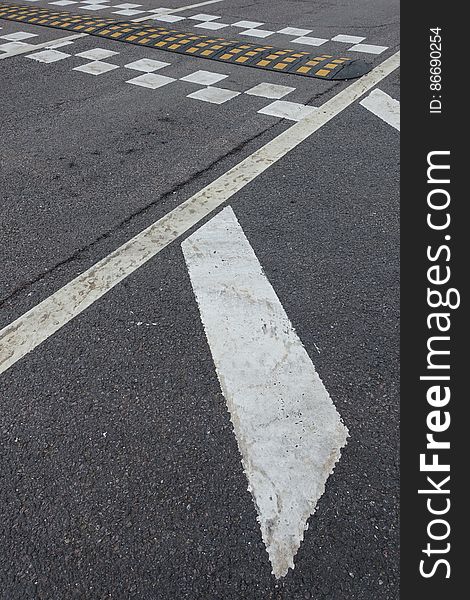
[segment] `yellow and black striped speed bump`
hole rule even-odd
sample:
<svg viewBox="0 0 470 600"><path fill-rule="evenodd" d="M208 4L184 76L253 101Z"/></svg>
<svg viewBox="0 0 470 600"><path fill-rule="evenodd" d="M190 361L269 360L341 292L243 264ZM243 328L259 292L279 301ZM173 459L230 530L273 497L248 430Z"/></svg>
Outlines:
<svg viewBox="0 0 470 600"><path fill-rule="evenodd" d="M337 57L321 53L315 54L289 49L280 49L267 45L260 45L176 30L141 23L117 21L111 18L76 15L66 12L59 12L40 7L7 4L0 2L0 18L13 21L78 32L177 53L285 73L331 80L343 80L357 78L368 72L371 68L366 62L346 57Z"/></svg>

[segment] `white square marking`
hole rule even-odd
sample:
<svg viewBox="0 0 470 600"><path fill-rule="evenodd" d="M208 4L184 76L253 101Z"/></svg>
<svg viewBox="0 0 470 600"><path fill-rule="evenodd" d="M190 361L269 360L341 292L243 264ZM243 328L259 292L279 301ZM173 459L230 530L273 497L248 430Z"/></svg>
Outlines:
<svg viewBox="0 0 470 600"><path fill-rule="evenodd" d="M148 12L152 13L159 14L165 13L175 9L167 8L158 8L156 9L148 9L150 10Z"/></svg>
<svg viewBox="0 0 470 600"><path fill-rule="evenodd" d="M157 61L152 59L145 58L123 65L127 68L147 73L150 73L170 65L170 63L165 62L161 61Z"/></svg>
<svg viewBox="0 0 470 600"><path fill-rule="evenodd" d="M14 41L12 42L8 42L0 45L0 51L9 52L13 52L20 49L25 49L29 48L34 49L35 47L34 45L19 41Z"/></svg>
<svg viewBox="0 0 470 600"><path fill-rule="evenodd" d="M222 104L234 98L240 94L240 92L234 92L234 91L221 88L207 87L190 94L186 97L196 99L214 104Z"/></svg>
<svg viewBox="0 0 470 600"><path fill-rule="evenodd" d="M134 9L123 9L125 10L118 11L114 11L113 14L116 14L126 16L132 16L140 14L142 14L147 11L136 10Z"/></svg>
<svg viewBox="0 0 470 600"><path fill-rule="evenodd" d="M357 44L361 42L367 38L363 37L354 36L348 35L340 34L332 38L332 42L333 41L348 43Z"/></svg>
<svg viewBox="0 0 470 600"><path fill-rule="evenodd" d="M55 50L50 49L35 53L30 54L26 57L43 63L49 63L56 62L62 60L71 56L71 55L66 53Z"/></svg>
<svg viewBox="0 0 470 600"><path fill-rule="evenodd" d="M291 27L287 27L285 28L277 31L277 34L278 33L295 36L305 36L312 32L312 30L295 28Z"/></svg>
<svg viewBox="0 0 470 600"><path fill-rule="evenodd" d="M0 36L1 39L4 39L10 41L19 41L27 39L34 37L37 37L37 34L35 34L19 31L21 32L17 32L4 35Z"/></svg>
<svg viewBox="0 0 470 600"><path fill-rule="evenodd" d="M245 29L250 29L258 27L262 25L264 25L265 24L261 22L257 22L251 21L243 20L232 24L233 27L239 27Z"/></svg>
<svg viewBox="0 0 470 600"><path fill-rule="evenodd" d="M258 29L249 29L241 32L241 35L245 35L253 37L264 38L265 38L273 34L275 32L271 31Z"/></svg>
<svg viewBox="0 0 470 600"><path fill-rule="evenodd" d="M203 21L207 22L222 18L219 16L212 15L208 14L201 13L194 15L187 18L194 20Z"/></svg>
<svg viewBox="0 0 470 600"><path fill-rule="evenodd" d="M285 101L280 101L280 100L272 103L258 111L258 113L276 117L288 119L294 121L298 121L308 116L318 109L316 107L308 106L301 104Z"/></svg>
<svg viewBox="0 0 470 600"><path fill-rule="evenodd" d="M97 61L119 54L118 52L108 50L100 48L97 48L85 51L76 54L76 56L90 60Z"/></svg>
<svg viewBox="0 0 470 600"><path fill-rule="evenodd" d="M74 70L94 75L99 75L110 71L118 68L118 65L115 65L98 61L94 61L78 67L76 67L72 70Z"/></svg>
<svg viewBox="0 0 470 600"><path fill-rule="evenodd" d="M212 85L228 77L229 76L217 73L201 70L195 72L180 79L182 81L208 86Z"/></svg>
<svg viewBox="0 0 470 600"><path fill-rule="evenodd" d="M245 92L245 94L271 99L279 99L290 93L296 89L296 88L274 84L268 83L262 83L257 85Z"/></svg>
<svg viewBox="0 0 470 600"><path fill-rule="evenodd" d="M122 3L124 4L120 4L114 5L115 8L130 9L141 7L143 5L138 4L128 3Z"/></svg>
<svg viewBox="0 0 470 600"><path fill-rule="evenodd" d="M169 77L152 73L148 73L138 76L125 82L128 83L151 89L155 89L159 88L176 81L174 78Z"/></svg>
<svg viewBox="0 0 470 600"><path fill-rule="evenodd" d="M292 40L292 43L297 43L307 45L315 46L319 46L330 40L326 39L302 36Z"/></svg>
<svg viewBox="0 0 470 600"><path fill-rule="evenodd" d="M159 15L153 15L152 18L159 21L173 23L173 22L177 22L183 20L185 20L185 17L174 15L168 15L163 14Z"/></svg>
<svg viewBox="0 0 470 600"><path fill-rule="evenodd" d="M96 11L105 9L106 8L111 8L105 5L93 4L94 5L89 5L81 7L80 8L84 10Z"/></svg>
<svg viewBox="0 0 470 600"><path fill-rule="evenodd" d="M386 50L387 50L388 47L379 46L375 45L361 44L356 44L347 50L352 51L361 52L375 54L379 54Z"/></svg>
<svg viewBox="0 0 470 600"><path fill-rule="evenodd" d="M203 28L209 30L216 30L224 28L229 26L228 24L219 22L203 22L194 26L197 28Z"/></svg>

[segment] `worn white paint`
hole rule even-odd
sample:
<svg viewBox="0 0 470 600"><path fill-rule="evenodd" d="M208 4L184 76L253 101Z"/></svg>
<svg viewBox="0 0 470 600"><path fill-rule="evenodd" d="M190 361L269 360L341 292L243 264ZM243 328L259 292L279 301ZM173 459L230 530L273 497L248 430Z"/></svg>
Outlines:
<svg viewBox="0 0 470 600"><path fill-rule="evenodd" d="M0 52L5 53L0 55L0 58L4 58L8 56L12 56L14 54L21 53L34 50L35 49L35 45L30 44L26 42L20 41L10 41L5 43L0 44Z"/></svg>
<svg viewBox="0 0 470 600"><path fill-rule="evenodd" d="M400 102L394 99L380 89L374 89L368 96L361 100L360 104L371 112L396 129L400 132Z"/></svg>
<svg viewBox="0 0 470 600"><path fill-rule="evenodd" d="M217 30L225 28L229 26L229 24L220 22L221 21L211 21L209 22L203 22L196 25L195 24L195 28L201 28L209 30Z"/></svg>
<svg viewBox="0 0 470 600"><path fill-rule="evenodd" d="M134 16L148 11L137 10L133 9L123 9L125 10L115 11L112 13L115 14L125 16Z"/></svg>
<svg viewBox="0 0 470 600"><path fill-rule="evenodd" d="M213 104L219 105L224 103L240 95L240 92L235 91L223 88L213 87L207 87L196 91L192 93L187 96L188 98L195 99Z"/></svg>
<svg viewBox="0 0 470 600"><path fill-rule="evenodd" d="M270 36L275 32L267 30L258 29L256 28L251 28L253 29L248 29L244 31L242 31L240 35L251 36L249 37L265 38Z"/></svg>
<svg viewBox="0 0 470 600"><path fill-rule="evenodd" d="M152 73L165 67L170 66L170 63L165 62L147 58L143 58L124 65L125 68L147 73Z"/></svg>
<svg viewBox="0 0 470 600"><path fill-rule="evenodd" d="M107 49L99 48L95 48L93 49L87 50L76 54L76 56L90 60L95 61L100 61L115 55L119 54L119 52L113 51Z"/></svg>
<svg viewBox="0 0 470 600"><path fill-rule="evenodd" d="M205 6L221 2L225 0L204 0L204 1L196 3L186 5L175 9L171 9L172 12L179 12L188 10ZM208 16L212 17L212 14ZM219 18L221 17L217 17L215 18Z"/></svg>
<svg viewBox="0 0 470 600"><path fill-rule="evenodd" d="M344 43L348 43L357 44L361 42L367 38L364 37L347 35L343 34L339 34L332 38L332 41L335 41Z"/></svg>
<svg viewBox="0 0 470 600"><path fill-rule="evenodd" d="M151 16L153 14L160 14L164 13L171 12L172 9L167 7L159 7L161 8L153 9L149 9L149 16Z"/></svg>
<svg viewBox="0 0 470 600"><path fill-rule="evenodd" d="M287 86L263 82L251 88L245 92L245 94L255 96L261 97L269 99L280 99L294 91L296 88Z"/></svg>
<svg viewBox="0 0 470 600"><path fill-rule="evenodd" d="M20 42L17 42L18 46L14 48L10 48L4 54L0 54L0 60L27 53L44 48L53 48L58 47L66 42L72 42L80 38L85 37L89 34L78 33L80 34L74 34L64 37L33 45ZM0 49L6 47L3 44Z"/></svg>
<svg viewBox="0 0 470 600"><path fill-rule="evenodd" d="M252 29L260 26L265 24L262 22L257 22L246 20L242 20L236 22L232 24L232 27L237 27L245 29Z"/></svg>
<svg viewBox="0 0 470 600"><path fill-rule="evenodd" d="M29 32L19 31L17 32L11 33L0 36L0 39L4 39L10 41L23 41L38 36L38 34L34 34Z"/></svg>
<svg viewBox="0 0 470 600"><path fill-rule="evenodd" d="M178 22L186 19L185 18L185 17L169 14L164 13L160 14L156 14L152 16L152 19L155 20L163 22L172 23Z"/></svg>
<svg viewBox="0 0 470 600"><path fill-rule="evenodd" d="M83 6L79 7L80 9L90 11L100 11L110 7L106 5L96 4L90 4L92 5Z"/></svg>
<svg viewBox="0 0 470 600"><path fill-rule="evenodd" d="M346 443L348 433L332 401L266 276L232 210L229 206L184 241L182 247L206 335L222 391L228 405L244 468L257 511L262 535L276 577L283 577L294 564L293 559L302 541L308 520L325 488L326 481L340 457L340 450Z"/></svg>
<svg viewBox="0 0 470 600"><path fill-rule="evenodd" d="M221 18L220 16L202 13L201 13L188 17L189 19L204 22L210 22Z"/></svg>
<svg viewBox="0 0 470 600"><path fill-rule="evenodd" d="M95 76L103 74L118 68L118 65L116 65L96 60L85 64L78 67L73 68L73 70L93 75Z"/></svg>
<svg viewBox="0 0 470 600"><path fill-rule="evenodd" d="M314 113L319 108L298 103L280 100L277 100L257 111L259 114L263 114L283 119L286 119L294 121L299 121Z"/></svg>
<svg viewBox="0 0 470 600"><path fill-rule="evenodd" d="M70 45L73 45L74 42L70 40L65 40L67 41L53 41L44 48L49 49L54 49Z"/></svg>
<svg viewBox="0 0 470 600"><path fill-rule="evenodd" d="M307 36L302 36L292 40L292 43L296 43L306 45L314 46L316 47L322 45L328 41L330 41L328 39L311 37Z"/></svg>
<svg viewBox="0 0 470 600"><path fill-rule="evenodd" d="M291 27L286 27L282 29L277 31L277 33L294 36L298 37L299 36L306 36L311 33L312 33L312 30L307 29L303 29Z"/></svg>
<svg viewBox="0 0 470 600"><path fill-rule="evenodd" d="M131 239L0 331L0 373L5 371L99 299L118 284L217 208L296 147L397 69L400 63L400 53L397 52L367 74L347 86L308 117L292 126L246 158L170 212Z"/></svg>
<svg viewBox="0 0 470 600"><path fill-rule="evenodd" d="M89 35L85 33L79 33L38 44L29 44L18 42L14 47L10 44L7 48L5 44L0 47L0 51L3 47L3 51L0 55L0 60L9 58L44 48L51 48L58 47L64 43L74 41L80 38L86 37ZM206 0L206 1L188 5L174 9L160 9L163 11L170 13L174 13L224 1L225 0ZM133 20L133 22L141 22L153 17L149 16L145 16ZM26 0L31 2L40 0Z"/></svg>
<svg viewBox="0 0 470 600"><path fill-rule="evenodd" d="M153 73L146 73L146 74L138 76L125 82L127 83L151 89L153 90L167 85L176 81L174 78Z"/></svg>
<svg viewBox="0 0 470 600"><path fill-rule="evenodd" d="M47 64L63 60L70 57L72 55L53 49L47 49L36 53L30 54L26 58L31 59Z"/></svg>
<svg viewBox="0 0 470 600"><path fill-rule="evenodd" d="M170 14L175 13L182 12L196 8L217 3L224 1L225 0L205 0L205 1L187 5L177 8L164 8L152 10L148 12L153 12L159 14ZM141 22L153 18L151 15L142 17L132 20L135 22ZM221 17L213 16L215 18L219 18ZM207 15L210 17L213 15Z"/></svg>
<svg viewBox="0 0 470 600"><path fill-rule="evenodd" d="M360 52L372 54L380 54L385 51L389 47L368 44L358 43L348 49L350 51Z"/></svg>
<svg viewBox="0 0 470 600"><path fill-rule="evenodd" d="M179 79L182 81L193 83L205 86L213 85L219 82L228 77L228 75L208 71L204 70L199 70Z"/></svg>

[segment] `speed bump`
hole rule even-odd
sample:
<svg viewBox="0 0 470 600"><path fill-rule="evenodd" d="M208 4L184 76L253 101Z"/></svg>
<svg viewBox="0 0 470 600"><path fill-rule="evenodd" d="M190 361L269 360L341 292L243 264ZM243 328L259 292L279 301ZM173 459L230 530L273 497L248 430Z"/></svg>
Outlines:
<svg viewBox="0 0 470 600"><path fill-rule="evenodd" d="M366 62L345 56L334 56L322 53L314 54L293 49L280 49L272 46L249 43L176 30L142 23L118 21L114 19L95 16L84 16L62 11L56 11L41 7L0 3L0 18L8 20L78 32L119 41L212 60L284 73L330 80L343 80L357 78L368 72L371 68Z"/></svg>

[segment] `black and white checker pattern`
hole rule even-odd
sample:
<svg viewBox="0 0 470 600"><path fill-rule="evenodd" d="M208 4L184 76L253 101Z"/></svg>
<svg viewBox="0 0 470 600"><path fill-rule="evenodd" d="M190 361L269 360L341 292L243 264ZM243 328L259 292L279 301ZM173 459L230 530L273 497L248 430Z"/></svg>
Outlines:
<svg viewBox="0 0 470 600"><path fill-rule="evenodd" d="M209 14L201 12L193 14L189 13L185 15L179 13L174 14L171 9L160 7L149 9L138 3L129 3L112 0L53 0L47 3L55 7L73 10L77 9L92 12L105 11L119 17L137 18L139 20L144 17L154 20L156 23L169 24L181 23L185 21L196 29L208 32L212 31L223 32L228 29L232 29L238 35L253 39L268 39L276 35L285 36L289 44L295 44L306 47L319 47L328 43L336 45L349 52L356 52L362 54L380 54L389 48L387 46L365 43L366 37L362 36L339 33L330 38L318 37L312 29L287 26L280 28L275 28L264 22L247 20L237 20L231 23L223 22L220 15ZM40 0L23 0L29 2L36 2Z"/></svg>

